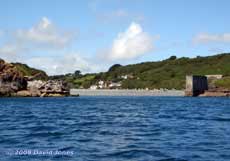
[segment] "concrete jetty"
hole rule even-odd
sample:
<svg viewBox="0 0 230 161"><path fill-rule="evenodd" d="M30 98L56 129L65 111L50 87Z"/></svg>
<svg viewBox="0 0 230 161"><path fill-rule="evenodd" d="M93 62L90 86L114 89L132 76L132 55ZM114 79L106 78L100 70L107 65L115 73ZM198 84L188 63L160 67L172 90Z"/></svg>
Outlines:
<svg viewBox="0 0 230 161"><path fill-rule="evenodd" d="M188 96L197 96L203 93L207 90L208 90L208 81L206 76L193 75L190 75L186 76L186 86L185 95Z"/></svg>

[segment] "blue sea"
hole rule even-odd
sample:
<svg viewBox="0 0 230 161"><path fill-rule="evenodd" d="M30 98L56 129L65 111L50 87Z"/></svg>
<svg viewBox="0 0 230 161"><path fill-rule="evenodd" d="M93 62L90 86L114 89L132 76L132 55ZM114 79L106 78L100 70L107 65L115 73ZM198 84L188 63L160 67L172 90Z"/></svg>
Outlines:
<svg viewBox="0 0 230 161"><path fill-rule="evenodd" d="M55 98L0 98L0 161L90 161L230 161L230 98L202 98L180 97L104 97L77 97Z"/></svg>

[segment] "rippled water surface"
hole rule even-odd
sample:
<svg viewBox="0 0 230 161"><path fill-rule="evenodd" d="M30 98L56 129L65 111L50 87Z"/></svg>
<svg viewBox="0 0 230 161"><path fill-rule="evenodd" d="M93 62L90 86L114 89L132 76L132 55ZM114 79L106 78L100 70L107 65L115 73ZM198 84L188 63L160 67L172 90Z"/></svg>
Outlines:
<svg viewBox="0 0 230 161"><path fill-rule="evenodd" d="M197 98L175 97L86 97L72 98L0 98L0 161L26 160L31 161L42 161L40 160L53 161L57 160L64 161L70 160L89 161L191 161L230 161L230 98ZM36 152L43 152L41 155Z"/></svg>

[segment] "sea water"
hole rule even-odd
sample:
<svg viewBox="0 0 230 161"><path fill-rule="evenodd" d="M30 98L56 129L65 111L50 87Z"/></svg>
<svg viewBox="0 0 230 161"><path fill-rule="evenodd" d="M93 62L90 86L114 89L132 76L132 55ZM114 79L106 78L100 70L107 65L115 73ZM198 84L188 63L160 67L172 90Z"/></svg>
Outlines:
<svg viewBox="0 0 230 161"><path fill-rule="evenodd" d="M77 97L55 98L0 98L0 161L14 161L18 160L29 161L69 161L171 161L230 161L230 98L202 98L180 97L102 97Z"/></svg>

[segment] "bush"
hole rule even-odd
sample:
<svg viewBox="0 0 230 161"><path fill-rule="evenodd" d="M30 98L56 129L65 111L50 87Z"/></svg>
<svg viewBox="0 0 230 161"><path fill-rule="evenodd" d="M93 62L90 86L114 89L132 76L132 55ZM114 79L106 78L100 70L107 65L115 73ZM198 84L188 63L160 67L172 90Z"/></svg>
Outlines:
<svg viewBox="0 0 230 161"><path fill-rule="evenodd" d="M230 89L230 77L226 77L224 78L223 78L219 80L215 81L215 85L220 88L223 87L221 88L225 88Z"/></svg>

